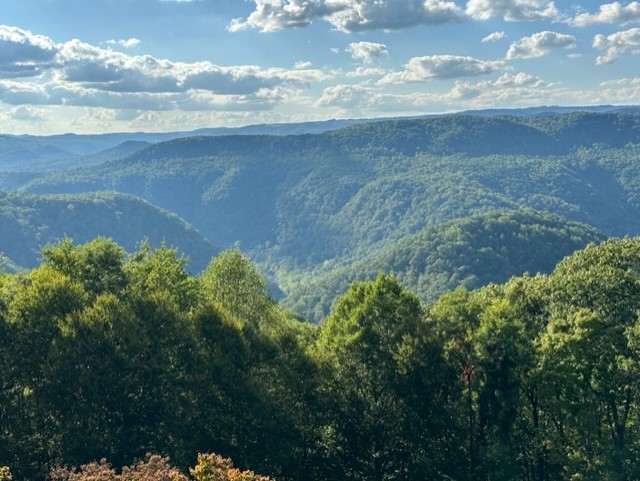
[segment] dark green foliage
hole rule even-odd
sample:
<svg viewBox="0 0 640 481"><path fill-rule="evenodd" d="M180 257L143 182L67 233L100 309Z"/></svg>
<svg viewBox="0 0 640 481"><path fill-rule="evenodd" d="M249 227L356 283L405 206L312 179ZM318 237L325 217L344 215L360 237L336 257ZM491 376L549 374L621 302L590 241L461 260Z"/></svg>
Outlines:
<svg viewBox="0 0 640 481"><path fill-rule="evenodd" d="M394 273L404 286L417 293L423 302L430 302L446 291L462 286L470 290L492 282L505 282L509 277L527 272L532 274L550 272L559 260L590 243L604 238L588 226L545 213L528 210L492 212L443 223L408 236L367 259L340 266L331 264L300 273L287 289L289 295L282 303L306 314L309 319L319 321L326 315L335 298L335 293L345 291L351 279L372 279L380 271Z"/></svg>
<svg viewBox="0 0 640 481"><path fill-rule="evenodd" d="M0 460L17 479L43 479L52 468L66 464L82 466L81 470L57 469L56 479L80 479L92 475L153 479L160 472L180 480L199 452L223 452L245 467L289 481L455 479L459 480L574 481L578 479L638 480L640 373L640 238L628 238L593 244L561 261L549 275L516 277L472 291L459 288L424 306L391 275L378 274L375 279L353 283L339 299L320 328L297 320L269 297L264 280L244 255L234 250L221 253L200 277L190 276L175 249L144 244L131 255L106 238L98 238L79 246L66 239L43 250L43 263L32 271L0 275ZM170 456L183 475L160 457L148 457L129 468L119 469L150 451ZM251 478L228 465L229 480ZM223 458L199 456L200 462L226 464ZM105 457L115 465L91 463Z"/></svg>
<svg viewBox="0 0 640 481"><path fill-rule="evenodd" d="M328 438L330 459L334 464L333 479L363 480L434 479L457 475L461 472L442 455L445 449L457 451L453 443L457 433L455 423L447 417L449 380L441 347L424 327L421 307L417 298L403 289L393 277L381 274L373 280L353 284L339 300L321 328L317 351L325 370L330 429Z"/></svg>
<svg viewBox="0 0 640 481"><path fill-rule="evenodd" d="M180 246L189 255L190 267L196 272L200 271L219 250L192 227L173 214L153 206L146 202L128 195L113 193L98 193L71 195L37 195L0 192L0 222L3 226L0 249L10 259L5 270L16 270L17 266L34 267L39 260L40 248L45 245L69 237L80 243L88 241L97 236L111 237L129 251L134 251L139 241L147 239L156 246L164 242Z"/></svg>

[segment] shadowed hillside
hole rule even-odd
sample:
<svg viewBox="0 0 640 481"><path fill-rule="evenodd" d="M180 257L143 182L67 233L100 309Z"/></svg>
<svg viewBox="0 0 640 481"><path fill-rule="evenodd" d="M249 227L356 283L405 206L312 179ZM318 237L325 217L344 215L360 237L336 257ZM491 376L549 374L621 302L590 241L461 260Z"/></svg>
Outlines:
<svg viewBox="0 0 640 481"><path fill-rule="evenodd" d="M39 261L41 247L67 236L78 242L85 242L97 236L111 237L129 251L134 251L141 240L147 239L154 245L159 245L163 242L170 246L178 246L189 258L190 268L198 273L219 250L192 227L175 215L154 206L145 201L128 195L113 193L101 193L77 195L53 195L7 194L0 193L0 221L3 227L0 242L0 250L14 263L22 267L34 267ZM15 270L15 265L7 263L7 270Z"/></svg>

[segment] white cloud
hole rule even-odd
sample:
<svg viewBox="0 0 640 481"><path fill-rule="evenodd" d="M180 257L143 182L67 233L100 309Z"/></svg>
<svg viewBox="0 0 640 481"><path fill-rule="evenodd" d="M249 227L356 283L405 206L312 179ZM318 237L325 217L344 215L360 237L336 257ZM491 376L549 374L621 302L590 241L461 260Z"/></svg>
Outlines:
<svg viewBox="0 0 640 481"><path fill-rule="evenodd" d="M454 2L441 0L343 0L344 8L327 17L328 21L339 30L347 32L356 32L381 29L382 30L396 30L421 25L432 25L464 21L464 13Z"/></svg>
<svg viewBox="0 0 640 481"><path fill-rule="evenodd" d="M387 71L381 68L359 67L354 70L346 73L346 78L357 78L362 77L370 79L374 77L379 77L385 74Z"/></svg>
<svg viewBox="0 0 640 481"><path fill-rule="evenodd" d="M453 1L441 0L253 0L255 5L254 11L245 19L239 18L233 20L227 28L233 32L253 28L258 29L263 32L270 32L295 27L304 27L319 19L329 22L335 29L346 32L358 32L372 30L396 30L421 25L433 25L464 20L464 13Z"/></svg>
<svg viewBox="0 0 640 481"><path fill-rule="evenodd" d="M368 100L375 91L374 89L365 86L355 85L345 85L341 84L326 88L323 92L321 98L316 102L316 106L323 107L336 107L352 109L357 108L361 108L366 104Z"/></svg>
<svg viewBox="0 0 640 481"><path fill-rule="evenodd" d="M629 104L637 104L640 100L640 77L632 77L628 78L622 78L609 80L601 83L600 88L593 92L595 102L600 103Z"/></svg>
<svg viewBox="0 0 640 481"><path fill-rule="evenodd" d="M434 79L449 79L453 78L474 76L491 73L497 69L505 67L503 62L485 61L466 56L444 55L436 55L432 56L414 57L405 65L405 70L398 72L394 72L387 74L384 78L379 81L379 84L395 84L413 82L422 82Z"/></svg>
<svg viewBox="0 0 640 481"><path fill-rule="evenodd" d="M553 1L547 0L468 0L466 8L466 13L478 20L487 20L493 17L501 17L508 21L525 21L549 19L554 19L558 18L559 14Z"/></svg>
<svg viewBox="0 0 640 481"><path fill-rule="evenodd" d="M477 108L490 106L505 105L509 106L541 104L557 96L561 93L553 84L547 83L538 77L521 72L516 74L505 73L497 79L473 83L457 81L454 86L445 96L450 102L464 102L460 105Z"/></svg>
<svg viewBox="0 0 640 481"><path fill-rule="evenodd" d="M11 109L8 113L8 117L12 120L24 121L29 122L41 122L46 120L46 114L42 109L38 109L27 105L22 105Z"/></svg>
<svg viewBox="0 0 640 481"><path fill-rule="evenodd" d="M620 104L630 104L640 102L640 77L631 77L627 78L614 79L607 81L601 83L598 93L600 96L599 101Z"/></svg>
<svg viewBox="0 0 640 481"><path fill-rule="evenodd" d="M506 35L504 31L496 31L484 37L481 41L484 42L495 42L501 40L506 37Z"/></svg>
<svg viewBox="0 0 640 481"><path fill-rule="evenodd" d="M47 37L33 34L29 31L10 26L0 25L0 78L14 78L38 76L45 70L50 69L57 53L57 48L53 41Z"/></svg>
<svg viewBox="0 0 640 481"><path fill-rule="evenodd" d="M586 26L596 24L613 24L624 25L633 22L640 21L640 2L634 1L624 5L617 1L615 2L601 5L597 13L580 13L568 22L575 26Z"/></svg>
<svg viewBox="0 0 640 481"><path fill-rule="evenodd" d="M633 28L628 30L617 32L607 36L601 35L596 35L593 40L593 47L598 50L605 50L604 54L596 58L597 65L614 63L620 56L627 54L640 54L640 28Z"/></svg>
<svg viewBox="0 0 640 481"><path fill-rule="evenodd" d="M613 79L601 82L600 86L605 88L620 87L625 87L629 86L640 87L640 77L632 77L630 78L625 78Z"/></svg>
<svg viewBox="0 0 640 481"><path fill-rule="evenodd" d="M541 57L556 49L562 48L566 49L576 47L576 38L571 35L548 31L542 31L521 39L511 44L506 54L506 59L524 59Z"/></svg>
<svg viewBox="0 0 640 481"><path fill-rule="evenodd" d="M382 57L388 55L388 50L386 45L380 43L376 43L361 41L363 42L358 42L352 43L347 47L346 51L351 54L352 58L363 61L363 62L368 64L378 60Z"/></svg>
<svg viewBox="0 0 640 481"><path fill-rule="evenodd" d="M227 29L233 32L251 28L257 28L264 32L276 31L287 28L308 26L315 18L321 18L343 8L340 4L333 6L327 6L325 1L321 0L255 0L255 10L248 16L246 20L239 18L232 20Z"/></svg>
<svg viewBox="0 0 640 481"><path fill-rule="evenodd" d="M187 110L215 110L223 106L232 110L270 107L285 95L283 89L297 89L328 77L321 71L308 68L310 64L300 64L290 70L279 68L263 68L251 65L219 66L209 62L184 63L155 58L149 55L135 56L95 46L76 40L56 44L50 39L13 27L0 27L0 92L0 101L10 104L59 105L158 110L180 109ZM10 80L10 78L33 77L31 82Z"/></svg>
<svg viewBox="0 0 640 481"><path fill-rule="evenodd" d="M130 38L128 39L113 40L109 40L108 39L107 44L112 45L118 45L125 48L131 48L136 46L140 44L141 42L139 39L135 38Z"/></svg>
<svg viewBox="0 0 640 481"><path fill-rule="evenodd" d="M379 89L361 85L340 85L326 89L317 105L323 107L331 107L343 109L346 115L356 112L366 115L375 115L383 112L398 115L464 109L502 106L507 107L537 105L549 100L563 98L572 94L552 84L548 83L538 77L521 72L515 74L505 73L496 79L474 82L457 80L450 89L442 92L413 92L401 94L392 94Z"/></svg>

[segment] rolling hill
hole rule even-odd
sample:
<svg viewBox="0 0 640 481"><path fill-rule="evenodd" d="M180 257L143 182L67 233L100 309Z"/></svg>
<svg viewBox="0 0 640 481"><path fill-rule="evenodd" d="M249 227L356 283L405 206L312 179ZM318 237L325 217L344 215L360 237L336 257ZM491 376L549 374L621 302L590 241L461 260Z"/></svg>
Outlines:
<svg viewBox="0 0 640 481"><path fill-rule="evenodd" d="M188 256L190 269L198 273L219 250L192 227L174 214L158 208L145 201L126 194L110 193L97 193L78 195L40 195L9 193L0 193L0 221L3 227L0 243L0 266L7 271L15 271L19 267L27 268L38 265L41 247L49 243L54 243L64 237L70 237L77 243L83 243L97 236L111 237L128 251L134 251L141 240L148 239L154 247L163 244L179 247L180 252Z"/></svg>
<svg viewBox="0 0 640 481"><path fill-rule="evenodd" d="M149 145L127 144L121 148L124 156L86 167L25 175L7 174L0 179L4 187L37 194L59 194L116 191L137 196L185 219L216 245L241 247L280 286L289 305L304 305L305 316L311 307L294 283L316 272L332 286L343 286L347 279L337 282L322 270L325 265L348 277L364 265L391 269L420 292L439 292L445 277L463 282L467 277L454 275L464 264L448 266L456 272L434 274L428 268L434 260L423 263L423 275L404 273L401 257L410 255L423 243L436 245L430 236L441 235L447 223L503 210L547 212L593 228L594 232L581 234L576 248L597 237L633 235L640 232L640 116L613 112L575 112L509 116L457 115L360 123L332 131L294 135L235 135L180 138ZM519 266L499 257L493 262L507 274L543 270L542 264ZM394 262L381 260L395 249L400 249ZM471 272L483 282L503 279ZM554 263L561 250L550 246ZM558 235L556 241L565 246L567 241ZM318 308L324 312L327 302Z"/></svg>
<svg viewBox="0 0 640 481"><path fill-rule="evenodd" d="M296 311L303 312L316 321L323 319L329 312L337 292L344 292L353 280L373 279L380 272L392 273L406 286L416 293L423 302L430 303L445 292L460 287L472 289L491 283L503 283L513 276L525 273L550 273L560 260L589 244L604 240L604 236L585 224L569 221L561 216L525 209L495 211L446 222L422 230L406 237L368 258L344 265L324 264L313 269L283 274L281 283L289 295L283 302Z"/></svg>

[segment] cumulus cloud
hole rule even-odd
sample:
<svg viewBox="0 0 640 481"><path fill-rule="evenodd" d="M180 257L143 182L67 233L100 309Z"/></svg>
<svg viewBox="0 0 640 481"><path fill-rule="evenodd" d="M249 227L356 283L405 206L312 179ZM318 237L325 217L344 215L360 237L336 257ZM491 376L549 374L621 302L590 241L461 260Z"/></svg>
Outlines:
<svg viewBox="0 0 640 481"><path fill-rule="evenodd" d="M476 76L490 73L504 66L503 62L487 61L480 60L467 56L443 55L435 55L412 58L405 66L405 70L398 72L393 72L388 74L378 82L381 84L396 84L412 82L422 82L434 79L448 79L462 77Z"/></svg>
<svg viewBox="0 0 640 481"><path fill-rule="evenodd" d="M0 25L0 77L9 78L31 77L39 75L45 70L51 67L57 52L57 47L51 39L41 35L34 35L29 31L10 26Z"/></svg>
<svg viewBox="0 0 640 481"><path fill-rule="evenodd" d="M429 25L463 21L465 14L453 1L441 0L253 0L255 5L253 12L246 19L240 18L234 19L227 28L233 32L253 28L266 32L270 32L295 27L304 27L319 19L329 22L335 29L346 32L359 32L371 30L397 30L418 25Z"/></svg>
<svg viewBox="0 0 640 481"><path fill-rule="evenodd" d="M551 19L556 19L559 15L553 1L545 0L468 0L466 8L467 14L476 19L481 20L487 20L493 17L501 17L508 21L525 21Z"/></svg>
<svg viewBox="0 0 640 481"><path fill-rule="evenodd" d="M633 28L628 30L617 32L607 36L601 35L596 35L593 40L593 47L598 50L605 50L604 54L596 58L596 63L600 65L613 63L621 56L627 54L640 54L640 28Z"/></svg>
<svg viewBox="0 0 640 481"><path fill-rule="evenodd" d="M637 102L640 97L640 77L632 77L628 78L622 78L609 80L601 83L599 93L602 99L609 102L622 103L626 103Z"/></svg>
<svg viewBox="0 0 640 481"><path fill-rule="evenodd" d="M29 32L13 27L1 27L0 32L0 73L3 79L0 83L0 100L10 104L62 105L159 110L176 109L216 109L223 105L231 109L266 106L271 105L282 97L284 88L300 88L327 77L325 73L302 64L293 69L265 68L250 65L230 66L219 66L209 62L184 63L155 58L148 55L133 55L102 48L76 40L56 44L47 37L33 35ZM31 77L39 81L27 82L10 80L19 77Z"/></svg>
<svg viewBox="0 0 640 481"><path fill-rule="evenodd" d="M342 84L326 88L323 92L321 97L315 104L320 107L337 107L351 109L358 108L362 108L363 106L375 91L371 88L358 85L346 85Z"/></svg>
<svg viewBox="0 0 640 481"><path fill-rule="evenodd" d="M29 122L43 122L46 118L45 113L41 109L37 109L30 106L19 106L12 109L8 112L8 117L12 120L24 121Z"/></svg>
<svg viewBox="0 0 640 481"><path fill-rule="evenodd" d="M370 79L374 77L379 77L385 74L386 72L384 69L380 68L363 67L359 67L354 70L346 73L346 78L353 78L364 77Z"/></svg>
<svg viewBox="0 0 640 481"><path fill-rule="evenodd" d="M457 81L451 90L445 94L445 98L452 102L461 102L465 105L478 107L498 105L529 105L543 102L557 96L559 92L555 86L527 73L520 72L516 74L506 73L494 80L488 80L475 83Z"/></svg>
<svg viewBox="0 0 640 481"><path fill-rule="evenodd" d="M640 2L634 1L624 5L617 1L615 2L601 5L597 13L580 13L568 22L575 26L586 26L596 24L613 24L624 25L633 22L640 21Z"/></svg>
<svg viewBox="0 0 640 481"><path fill-rule="evenodd" d="M125 48L131 48L136 46L140 44L141 42L139 39L135 38L130 38L128 39L113 40L109 40L108 39L107 44L112 45L118 45Z"/></svg>
<svg viewBox="0 0 640 481"><path fill-rule="evenodd" d="M352 58L359 60L365 63L372 63L378 60L382 57L388 55L388 50L386 45L380 43L376 43L361 41L363 42L358 42L352 43L347 47L346 51L351 54Z"/></svg>
<svg viewBox="0 0 640 481"><path fill-rule="evenodd" d="M341 9L342 5L327 6L325 1L319 0L255 0L255 9L246 19L236 18L228 25L228 30L233 32L251 28L257 28L264 32L276 31L287 28L307 26L315 19L331 14Z"/></svg>
<svg viewBox="0 0 640 481"><path fill-rule="evenodd" d="M542 31L521 39L511 44L506 54L506 59L522 59L542 57L554 50L562 48L567 49L576 47L576 41L575 37L571 35L548 31Z"/></svg>
<svg viewBox="0 0 640 481"><path fill-rule="evenodd" d="M481 108L489 106L526 106L542 103L551 99L561 99L571 95L571 93L528 73L521 72L517 73L505 73L495 79L474 82L470 81L456 80L451 88L442 92L414 92L398 94L386 92L381 89L363 85L340 85L325 89L322 98L318 101L317 106L343 109L350 114L356 112L369 115L381 112L387 112L399 115L413 112L438 111L450 111L454 109Z"/></svg>
<svg viewBox="0 0 640 481"><path fill-rule="evenodd" d="M495 42L503 39L506 35L504 31L496 31L484 37L481 41L484 42Z"/></svg>
<svg viewBox="0 0 640 481"><path fill-rule="evenodd" d="M0 80L0 101L12 105L30 104L35 105L60 105L68 107L83 107L153 111L173 110L192 111L252 111L267 110L283 100L277 89L266 90L244 95L218 95L211 92L202 91L169 93L163 92L154 93L138 92L114 92L83 88L79 86L58 83L36 84L14 83Z"/></svg>

